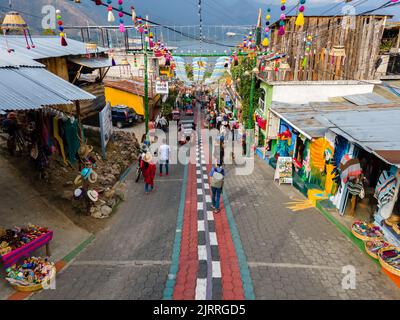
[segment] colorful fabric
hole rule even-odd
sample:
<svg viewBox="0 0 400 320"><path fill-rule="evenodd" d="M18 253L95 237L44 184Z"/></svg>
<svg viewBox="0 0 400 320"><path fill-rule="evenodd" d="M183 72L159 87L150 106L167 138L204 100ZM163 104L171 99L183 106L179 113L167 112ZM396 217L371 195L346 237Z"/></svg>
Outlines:
<svg viewBox="0 0 400 320"><path fill-rule="evenodd" d="M80 146L79 138L78 133L78 122L75 120L72 124L70 120L65 121L65 129L66 147L66 151L68 159L71 164L73 164L77 161L76 155Z"/></svg>
<svg viewBox="0 0 400 320"><path fill-rule="evenodd" d="M58 143L59 145L60 150L60 154L62 157L65 164L67 163L66 157L64 149L64 143L60 135L59 128L58 118L56 117L53 118L53 123L54 137Z"/></svg>
<svg viewBox="0 0 400 320"><path fill-rule="evenodd" d="M3 262L5 268L9 267L17 263L20 259L28 257L35 251L41 247L42 247L52 240L53 236L53 231L49 231L49 232L35 239L23 246L4 255L0 256L0 257Z"/></svg>
<svg viewBox="0 0 400 320"><path fill-rule="evenodd" d="M329 142L327 140L323 138L319 138L311 142L311 148L310 146L311 152L311 162L313 167L321 171L325 169L326 160L325 156L326 150L330 150L328 151L333 154L333 149Z"/></svg>
<svg viewBox="0 0 400 320"><path fill-rule="evenodd" d="M355 196L360 196L360 198L364 198L365 193L363 184L360 182L354 183L351 181L350 180L347 184L348 189L349 193Z"/></svg>
<svg viewBox="0 0 400 320"><path fill-rule="evenodd" d="M362 174L362 171L360 163L358 159L357 158L351 159L349 155L347 154L345 155L344 155L340 163L341 177L343 184L346 184L349 180L357 178Z"/></svg>
<svg viewBox="0 0 400 320"><path fill-rule="evenodd" d="M383 171L378 180L378 182L376 187L374 196L378 201L378 207L380 208L394 199L395 191L397 184L397 180L395 176L390 174L388 171Z"/></svg>

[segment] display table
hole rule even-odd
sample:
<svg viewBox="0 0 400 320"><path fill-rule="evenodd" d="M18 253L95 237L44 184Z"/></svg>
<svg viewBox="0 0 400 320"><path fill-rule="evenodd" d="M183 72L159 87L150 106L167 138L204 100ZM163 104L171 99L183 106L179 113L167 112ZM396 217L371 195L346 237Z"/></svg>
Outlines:
<svg viewBox="0 0 400 320"><path fill-rule="evenodd" d="M46 255L49 256L51 255L49 246L49 242L53 239L53 231L50 231L44 234L28 243L23 246L4 255L0 256L0 261L3 262L5 268L9 267L17 263L21 258L25 258L30 256L32 252L46 245Z"/></svg>

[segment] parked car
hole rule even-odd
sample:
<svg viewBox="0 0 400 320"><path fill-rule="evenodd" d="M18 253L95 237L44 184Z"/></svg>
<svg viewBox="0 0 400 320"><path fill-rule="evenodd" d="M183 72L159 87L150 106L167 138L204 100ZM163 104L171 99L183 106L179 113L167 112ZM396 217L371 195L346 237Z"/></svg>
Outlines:
<svg viewBox="0 0 400 320"><path fill-rule="evenodd" d="M117 106L112 108L112 121L113 125L118 127L119 128L123 128L121 127L132 125L140 120L140 116L133 110L130 108L123 106Z"/></svg>

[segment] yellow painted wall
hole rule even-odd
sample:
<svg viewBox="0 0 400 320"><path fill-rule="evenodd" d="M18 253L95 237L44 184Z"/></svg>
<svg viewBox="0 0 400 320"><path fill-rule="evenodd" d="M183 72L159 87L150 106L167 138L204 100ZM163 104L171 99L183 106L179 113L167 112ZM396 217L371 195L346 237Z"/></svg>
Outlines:
<svg viewBox="0 0 400 320"><path fill-rule="evenodd" d="M144 107L143 98L140 96L120 90L108 87L105 87L105 94L106 102L110 102L110 103L112 107L118 105L125 105L131 108L138 114L144 116Z"/></svg>

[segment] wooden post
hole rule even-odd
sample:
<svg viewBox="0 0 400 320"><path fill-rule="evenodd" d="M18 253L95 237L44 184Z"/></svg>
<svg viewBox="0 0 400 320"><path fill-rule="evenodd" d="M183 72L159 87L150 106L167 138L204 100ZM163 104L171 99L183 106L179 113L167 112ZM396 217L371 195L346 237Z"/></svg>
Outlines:
<svg viewBox="0 0 400 320"><path fill-rule="evenodd" d="M78 135L81 141L82 141L82 131L81 114L80 103L77 99L75 102L76 106L76 112L77 116L78 126L79 132L78 130Z"/></svg>

